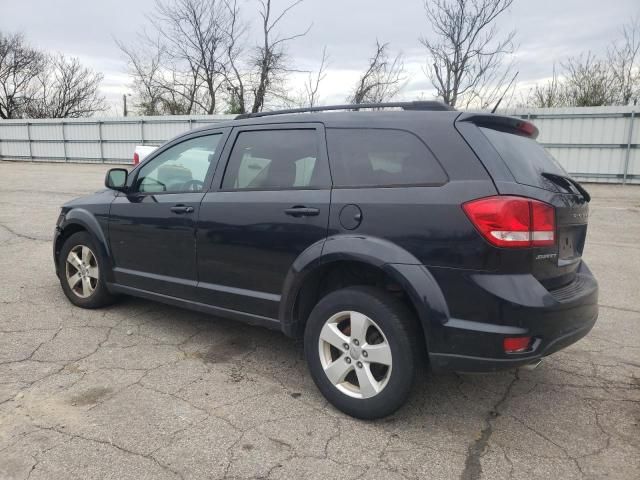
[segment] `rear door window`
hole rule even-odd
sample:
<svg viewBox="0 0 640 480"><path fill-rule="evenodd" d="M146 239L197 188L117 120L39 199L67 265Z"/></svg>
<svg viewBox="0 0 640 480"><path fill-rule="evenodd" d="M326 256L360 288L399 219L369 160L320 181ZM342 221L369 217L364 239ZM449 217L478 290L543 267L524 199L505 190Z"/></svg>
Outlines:
<svg viewBox="0 0 640 480"><path fill-rule="evenodd" d="M333 182L335 187L394 186L431 185L441 185L447 181L446 173L426 145L415 135L406 131L388 129L330 128L326 130Z"/></svg>
<svg viewBox="0 0 640 480"><path fill-rule="evenodd" d="M484 127L479 128L493 146L505 163L515 179L519 183L549 190L557 191L557 186L540 174L544 172L562 176L568 176L568 174L555 158L541 145L532 138Z"/></svg>
<svg viewBox="0 0 640 480"><path fill-rule="evenodd" d="M276 130L260 130L240 132L232 150L222 185L223 190L264 189L298 189L327 187L329 183L329 175L325 160L320 159L319 138L318 130L313 129L280 129Z"/></svg>

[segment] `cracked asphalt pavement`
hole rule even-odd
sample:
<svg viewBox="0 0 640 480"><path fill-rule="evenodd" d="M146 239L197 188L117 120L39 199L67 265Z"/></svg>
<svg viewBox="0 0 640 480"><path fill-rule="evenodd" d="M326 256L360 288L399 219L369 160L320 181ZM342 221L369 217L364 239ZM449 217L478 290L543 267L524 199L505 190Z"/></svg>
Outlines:
<svg viewBox="0 0 640 480"><path fill-rule="evenodd" d="M107 166L0 163L0 479L112 478L117 479L259 479L419 479L587 478L640 479L640 186L591 185L591 216L585 257L600 282L600 318L593 331L577 344L546 359L539 368L486 375L421 375L407 405L392 417L373 422L357 421L333 409L317 391L305 367L301 345L277 333L130 297L107 309L91 311L74 307L65 299L52 268L51 239L59 206L71 198L100 189Z"/></svg>

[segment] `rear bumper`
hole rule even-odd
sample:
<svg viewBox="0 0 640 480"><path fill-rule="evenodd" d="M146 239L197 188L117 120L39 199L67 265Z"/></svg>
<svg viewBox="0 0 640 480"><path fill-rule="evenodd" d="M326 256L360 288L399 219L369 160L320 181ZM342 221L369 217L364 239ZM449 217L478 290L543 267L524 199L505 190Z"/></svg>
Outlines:
<svg viewBox="0 0 640 480"><path fill-rule="evenodd" d="M434 371L452 371L487 372L524 366L571 345L586 335L594 327L598 314L598 284L583 262L572 283L556 291L547 291L532 275L467 275L464 280L459 279L465 286L465 295L461 298L459 289L455 289L458 303L463 299L465 306L451 312L452 316L442 324L432 328L429 350L430 363ZM505 353L503 347L504 337L532 336L533 340L528 351L520 353ZM445 293L450 307L453 299ZM470 313L465 319L459 313Z"/></svg>
<svg viewBox="0 0 640 480"><path fill-rule="evenodd" d="M440 353L436 353L430 354L431 367L435 371L487 372L496 371L520 367L534 363L546 356L569 346L588 334L595 324L597 316L589 321L582 327L552 339L548 342L547 347L536 352L520 354L511 354L511 357L494 358L469 356L460 354Z"/></svg>

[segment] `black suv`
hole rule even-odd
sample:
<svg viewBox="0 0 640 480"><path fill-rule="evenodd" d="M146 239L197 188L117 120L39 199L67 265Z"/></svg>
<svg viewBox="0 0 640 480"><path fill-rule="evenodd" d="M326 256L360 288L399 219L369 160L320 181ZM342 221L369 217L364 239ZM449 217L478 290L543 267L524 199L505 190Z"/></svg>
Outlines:
<svg viewBox="0 0 640 480"><path fill-rule="evenodd" d="M435 102L407 103L328 107L244 115L230 121L187 132L163 145L133 170L111 169L106 176L107 190L65 204L57 222L54 244L55 265L63 290L71 302L85 309L106 306L119 294L133 295L280 330L290 336L304 336L305 356L318 389L340 410L362 419L390 415L408 396L417 366L426 355L433 370L486 371L530 365L583 337L594 326L597 316L597 282L581 258L586 236L589 195L536 141L537 127L521 119L489 114L462 113Z"/></svg>

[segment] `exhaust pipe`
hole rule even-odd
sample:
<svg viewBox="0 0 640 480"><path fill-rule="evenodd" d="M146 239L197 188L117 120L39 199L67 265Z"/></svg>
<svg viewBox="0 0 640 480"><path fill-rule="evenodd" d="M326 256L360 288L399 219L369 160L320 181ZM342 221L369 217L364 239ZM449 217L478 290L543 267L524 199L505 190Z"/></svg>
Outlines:
<svg viewBox="0 0 640 480"><path fill-rule="evenodd" d="M542 359L539 359L531 363L525 365L521 367L522 369L529 370L529 371L534 370L542 363Z"/></svg>

